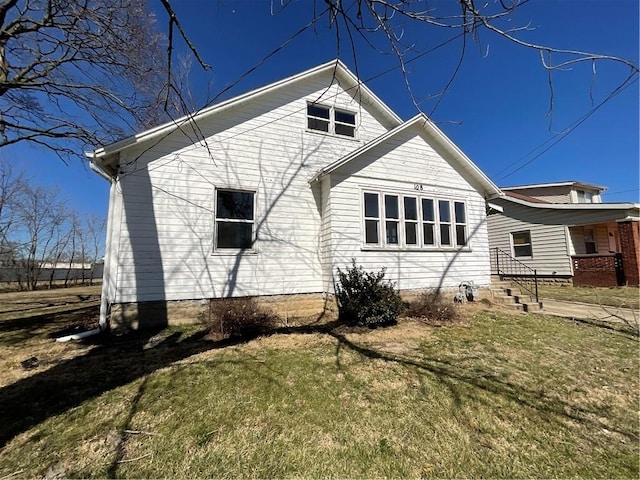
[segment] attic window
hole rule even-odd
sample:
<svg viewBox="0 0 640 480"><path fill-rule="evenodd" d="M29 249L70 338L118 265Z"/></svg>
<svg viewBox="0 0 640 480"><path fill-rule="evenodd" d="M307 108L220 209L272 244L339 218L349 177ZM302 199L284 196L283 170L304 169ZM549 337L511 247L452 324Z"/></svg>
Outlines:
<svg viewBox="0 0 640 480"><path fill-rule="evenodd" d="M330 119L330 109L331 108L313 104L308 104L307 106L308 128L312 130L317 130L329 133Z"/></svg>
<svg viewBox="0 0 640 480"><path fill-rule="evenodd" d="M308 129L328 133L333 135L350 137L355 138L356 124L356 114L348 111L313 103L307 104L307 125Z"/></svg>

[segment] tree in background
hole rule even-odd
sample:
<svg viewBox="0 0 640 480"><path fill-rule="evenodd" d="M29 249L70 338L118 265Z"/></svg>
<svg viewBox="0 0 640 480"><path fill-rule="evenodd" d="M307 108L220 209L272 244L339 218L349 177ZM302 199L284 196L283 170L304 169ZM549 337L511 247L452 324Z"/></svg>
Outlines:
<svg viewBox="0 0 640 480"><path fill-rule="evenodd" d="M101 145L117 139L136 130L167 121L175 105L177 90L166 87L167 73L167 56L162 46L163 37L156 27L155 17L149 12L145 0L0 0L0 147L25 142L46 147L65 160L71 156L81 155L88 145Z"/></svg>
<svg viewBox="0 0 640 480"><path fill-rule="evenodd" d="M35 290L45 280L50 288L58 281L64 281L64 286L79 281L92 283L96 275L96 265L101 263L104 247L105 219L96 215L83 215L69 208L58 189L36 185L4 159L0 162L0 281L16 283L20 290ZM81 264L80 275L75 264ZM91 268L84 268L88 263Z"/></svg>

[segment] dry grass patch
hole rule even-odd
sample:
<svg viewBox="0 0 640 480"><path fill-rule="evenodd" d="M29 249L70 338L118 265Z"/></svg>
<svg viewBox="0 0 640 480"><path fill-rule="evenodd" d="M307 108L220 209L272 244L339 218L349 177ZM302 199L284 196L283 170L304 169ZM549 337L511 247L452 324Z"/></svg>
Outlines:
<svg viewBox="0 0 640 480"><path fill-rule="evenodd" d="M160 335L135 341L128 337L81 354L70 364L78 374L88 371L78 384L64 380L66 396L51 397L64 405L34 420L19 422L0 453L0 478L20 471L20 476L39 477L52 472L67 477L169 478L236 477L435 477L547 477L638 478L640 448L637 412L638 373L637 338L619 332L539 315L512 315L465 305L460 311L474 316L447 328L433 328L415 320L403 320L395 327L357 332L334 329L275 334L244 343L217 343L204 340L195 327L174 328ZM14 402L46 395L24 379L0 390L0 409L24 413ZM52 375L72 371L58 366L33 376L54 385ZM104 384L95 390L96 378Z"/></svg>
<svg viewBox="0 0 640 480"><path fill-rule="evenodd" d="M573 301L608 306L631 308L636 310L640 309L640 287L576 287L568 285L539 285L539 294L542 299L547 298L559 300Z"/></svg>

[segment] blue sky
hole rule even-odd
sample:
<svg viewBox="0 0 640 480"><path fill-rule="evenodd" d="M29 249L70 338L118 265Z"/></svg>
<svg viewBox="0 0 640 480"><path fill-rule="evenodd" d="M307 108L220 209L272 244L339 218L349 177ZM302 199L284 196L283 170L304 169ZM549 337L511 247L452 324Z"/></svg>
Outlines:
<svg viewBox="0 0 640 480"><path fill-rule="evenodd" d="M498 186L576 180L607 186L604 201L639 201L639 98L638 81L621 92L558 143L534 160L531 152L555 138L555 134L581 117L624 80L629 70L610 63L598 63L593 77L591 63L554 73L554 115L548 116L550 97L547 74L540 64L539 54L512 44L490 32L482 32L478 44L468 39L463 63L450 88L430 117ZM192 94L202 104L230 85L312 19L314 1L302 0L281 8L280 1L182 0L171 2L185 28L212 71L205 74L194 64L192 77ZM634 0L534 0L517 11L511 22L515 26L531 25L532 29L521 33L521 37L533 43L624 57L639 63L638 2ZM80 164L63 165L54 155L40 149L21 146L0 151L42 185L58 185L73 207L82 212L106 214L109 184ZM227 98L299 72L336 57L335 30L329 30L327 20L298 37L220 98ZM376 94L405 120L417 113L399 69L379 75L399 64L393 55L381 55L359 41L357 45L357 67L359 75ZM439 97L428 99L442 90L451 77L460 56L461 40L457 40L409 64L409 82L422 110L430 115ZM456 32L407 27L404 38L420 53L454 36ZM166 27L166 17L159 0L149 0L161 26ZM339 57L355 72L356 64L349 50L343 47ZM433 0L428 5L444 9L449 2ZM533 159L529 164L512 173L516 168Z"/></svg>

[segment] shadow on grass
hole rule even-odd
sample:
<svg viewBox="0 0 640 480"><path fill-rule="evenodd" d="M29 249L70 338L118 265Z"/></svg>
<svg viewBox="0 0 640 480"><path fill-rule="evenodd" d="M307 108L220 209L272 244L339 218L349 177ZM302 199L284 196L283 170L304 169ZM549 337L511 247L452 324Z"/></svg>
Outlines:
<svg viewBox="0 0 640 480"><path fill-rule="evenodd" d="M109 336L91 337L99 344L86 353L0 389L0 449L15 437L53 416L61 414L110 390L127 384L195 354L248 342L248 339L214 341L206 340L204 331L200 331L180 340L181 333L168 334L164 339L154 331L142 334L135 332L125 336ZM461 391L465 386L495 394L554 417L568 418L583 423L589 423L604 428L613 429L598 420L603 414L599 411L593 411L557 398L550 398L539 392L505 380L481 369L469 368L454 362L420 355L415 357L391 354L351 340L346 335L348 331L337 321L327 323L274 329L273 333L284 334L324 333L338 341L336 355L339 367L340 348L348 348L368 358L401 364L435 376L447 387L455 402L460 405L465 394ZM626 437L638 441L637 435L631 427L617 431ZM137 407L132 405L132 416Z"/></svg>
<svg viewBox="0 0 640 480"><path fill-rule="evenodd" d="M120 337L105 335L88 338L85 343L98 343L95 347L86 353L42 371L0 389L0 448L17 435L27 430L53 416L60 414L108 391L126 384L192 355L215 348L222 348L238 342L230 341L211 342L204 339L205 333L199 332L179 341L179 335L171 335L149 348L148 343L158 332L151 331L144 334L134 333Z"/></svg>
<svg viewBox="0 0 640 480"><path fill-rule="evenodd" d="M637 340L640 336L640 329L632 325L631 323L615 322L603 320L572 318L571 321L592 327L604 329L624 336L632 340Z"/></svg>
<svg viewBox="0 0 640 480"><path fill-rule="evenodd" d="M434 375L448 390L456 406L462 406L461 386L469 387L497 395L526 407L547 415L547 418L564 418L616 432L636 442L640 439L637 432L633 430L633 424L628 428L615 428L598 419L607 414L606 409L588 409L555 397L548 396L536 389L529 389L519 384L505 380L483 369L472 369L462 366L458 361L454 362L421 355L415 358L383 352L365 345L357 344L335 330L330 330L326 332L338 341L338 346L336 357L339 366L339 350L341 346L355 351L368 358L392 362L416 368L420 371ZM478 396L476 400L488 402L488 397L483 398Z"/></svg>
<svg viewBox="0 0 640 480"><path fill-rule="evenodd" d="M39 333L38 331L44 328L48 329L57 328L62 329L71 325L97 324L99 312L99 306L92 306L68 312L58 312L32 316L25 318L19 318L4 320L0 321L0 346L11 346L19 344L30 339ZM50 337L57 336L54 332Z"/></svg>

